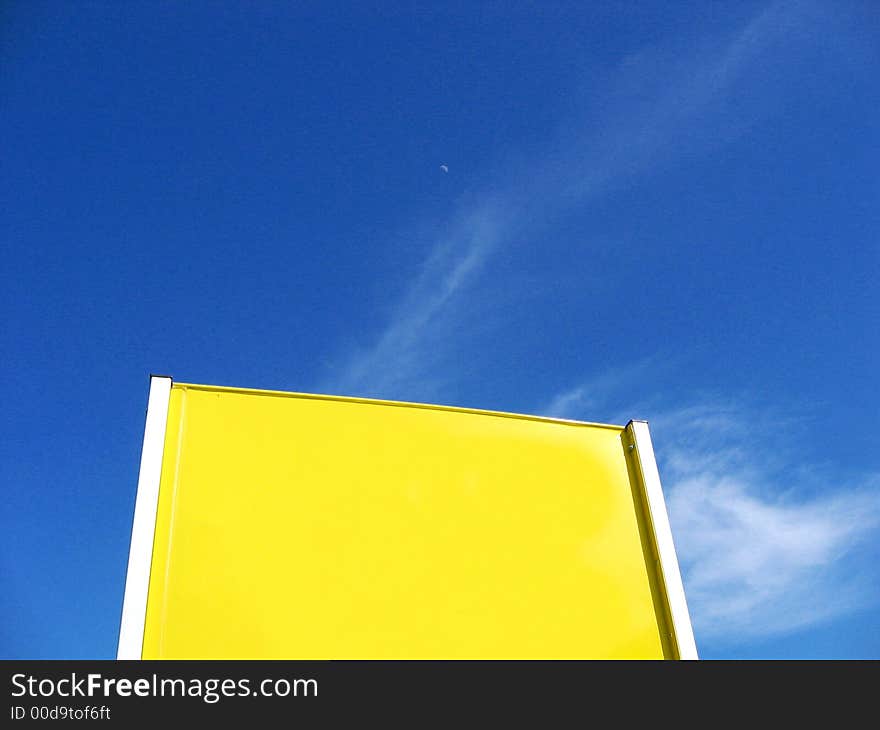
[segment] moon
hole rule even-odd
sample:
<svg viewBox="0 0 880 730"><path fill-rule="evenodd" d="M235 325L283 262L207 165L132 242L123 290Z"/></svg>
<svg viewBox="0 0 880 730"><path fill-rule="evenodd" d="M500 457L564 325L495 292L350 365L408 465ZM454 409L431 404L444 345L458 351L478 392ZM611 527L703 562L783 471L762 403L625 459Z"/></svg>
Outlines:
<svg viewBox="0 0 880 730"><path fill-rule="evenodd" d="M444 173L448 173L449 171L448 165L442 164L441 163L440 168Z"/></svg>

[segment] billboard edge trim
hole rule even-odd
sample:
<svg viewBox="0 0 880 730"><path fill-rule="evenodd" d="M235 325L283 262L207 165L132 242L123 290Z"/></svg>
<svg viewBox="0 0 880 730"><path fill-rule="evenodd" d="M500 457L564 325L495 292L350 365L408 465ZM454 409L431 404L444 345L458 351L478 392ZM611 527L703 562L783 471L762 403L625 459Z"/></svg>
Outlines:
<svg viewBox="0 0 880 730"><path fill-rule="evenodd" d="M680 660L698 660L698 655L678 560L674 544L665 500L657 466L648 424L642 420L631 420L625 429L630 432L635 453L637 470L643 487L662 579L671 620L673 637Z"/></svg>
<svg viewBox="0 0 880 730"><path fill-rule="evenodd" d="M150 574L157 513L160 481L172 381L171 377L151 375L143 443L138 480L120 627L116 660L141 659L142 652Z"/></svg>
<svg viewBox="0 0 880 730"><path fill-rule="evenodd" d="M248 395L276 396L309 400L324 400L337 402L395 407L404 407L498 417L608 429L623 431L626 427L621 425L562 418L549 416L447 405L342 395L311 393L225 386L175 382L174 387L189 390L228 393L238 393Z"/></svg>

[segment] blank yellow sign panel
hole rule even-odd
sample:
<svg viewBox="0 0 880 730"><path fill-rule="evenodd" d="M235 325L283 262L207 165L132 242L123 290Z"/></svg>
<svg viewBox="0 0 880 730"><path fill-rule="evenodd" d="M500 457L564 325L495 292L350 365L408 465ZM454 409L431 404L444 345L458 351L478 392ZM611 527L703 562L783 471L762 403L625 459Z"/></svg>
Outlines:
<svg viewBox="0 0 880 730"><path fill-rule="evenodd" d="M502 658L675 657L676 649L646 516L643 490L634 476L623 428L440 407L176 384L170 390L142 645L143 658Z"/></svg>

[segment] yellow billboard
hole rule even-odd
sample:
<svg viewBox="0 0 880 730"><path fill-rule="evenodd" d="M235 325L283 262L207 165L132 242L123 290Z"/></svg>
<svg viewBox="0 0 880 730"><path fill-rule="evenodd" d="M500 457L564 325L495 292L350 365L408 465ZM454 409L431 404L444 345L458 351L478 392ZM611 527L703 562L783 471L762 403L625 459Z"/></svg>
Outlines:
<svg viewBox="0 0 880 730"><path fill-rule="evenodd" d="M186 384L152 377L118 652L119 658L458 659L697 658L647 425L636 420L624 427L441 406Z"/></svg>

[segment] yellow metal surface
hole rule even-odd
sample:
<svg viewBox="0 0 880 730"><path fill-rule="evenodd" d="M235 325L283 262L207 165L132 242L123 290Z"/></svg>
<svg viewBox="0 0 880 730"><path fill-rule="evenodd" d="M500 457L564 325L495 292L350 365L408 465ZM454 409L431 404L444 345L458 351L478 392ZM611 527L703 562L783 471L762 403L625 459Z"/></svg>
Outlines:
<svg viewBox="0 0 880 730"><path fill-rule="evenodd" d="M657 658L674 656L639 486L631 473L623 428L437 407L174 384L170 399L144 636L143 658Z"/></svg>

